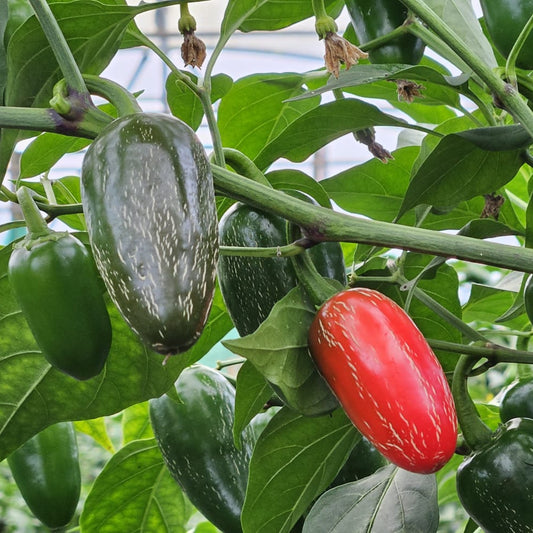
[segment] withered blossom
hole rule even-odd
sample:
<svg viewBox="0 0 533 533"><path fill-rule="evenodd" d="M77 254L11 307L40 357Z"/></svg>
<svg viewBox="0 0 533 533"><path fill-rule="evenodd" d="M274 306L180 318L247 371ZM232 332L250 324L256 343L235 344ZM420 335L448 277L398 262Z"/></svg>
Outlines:
<svg viewBox="0 0 533 533"><path fill-rule="evenodd" d="M397 87L397 92L399 100L407 102L412 103L416 97L424 97L421 91L425 89L425 87L412 81L408 80L395 80Z"/></svg>
<svg viewBox="0 0 533 533"><path fill-rule="evenodd" d="M184 41L181 47L181 56L186 66L190 65L191 66L200 68L206 58L206 47L204 42L196 36L194 31L187 31L183 33Z"/></svg>
<svg viewBox="0 0 533 533"><path fill-rule="evenodd" d="M500 211L503 204L505 200L503 196L493 193L484 195L485 203L483 210L479 218L493 218L498 221Z"/></svg>
<svg viewBox="0 0 533 533"><path fill-rule="evenodd" d="M324 55L326 69L337 78L339 77L340 68L340 64L345 64L347 70L353 65L357 64L359 59L363 59L368 57L368 54L359 49L359 48L334 32L329 32L325 37L325 57Z"/></svg>

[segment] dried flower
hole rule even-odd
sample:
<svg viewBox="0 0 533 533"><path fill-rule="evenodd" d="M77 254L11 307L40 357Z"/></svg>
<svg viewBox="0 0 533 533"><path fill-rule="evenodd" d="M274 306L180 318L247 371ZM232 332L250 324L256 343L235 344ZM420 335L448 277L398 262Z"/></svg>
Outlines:
<svg viewBox="0 0 533 533"><path fill-rule="evenodd" d="M405 102L412 103L415 97L423 97L422 93L421 91L425 89L425 87L409 80L395 80L397 85L397 89L398 99Z"/></svg>
<svg viewBox="0 0 533 533"><path fill-rule="evenodd" d="M485 201L485 205L481 214L479 218L493 218L498 221L499 214L502 206L505 200L503 196L492 193L490 194L485 194L484 197Z"/></svg>
<svg viewBox="0 0 533 533"><path fill-rule="evenodd" d="M187 31L183 33L184 37L184 41L181 47L181 54L183 61L184 59L185 66L191 65L191 66L200 68L206 58L206 47L204 42L195 35L194 31Z"/></svg>
<svg viewBox="0 0 533 533"><path fill-rule="evenodd" d="M368 54L364 52L354 45L336 33L330 32L325 36L325 65L327 70L337 78L339 77L340 67L340 63L345 64L347 70L353 65L357 64L359 59L368 57Z"/></svg>

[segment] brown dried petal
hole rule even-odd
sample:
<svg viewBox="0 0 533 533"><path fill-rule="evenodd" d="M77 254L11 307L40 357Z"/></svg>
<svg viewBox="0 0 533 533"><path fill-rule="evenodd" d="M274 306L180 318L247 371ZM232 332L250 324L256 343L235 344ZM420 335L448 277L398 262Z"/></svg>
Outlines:
<svg viewBox="0 0 533 533"><path fill-rule="evenodd" d="M484 197L485 201L485 205L481 214L479 218L493 218L498 221L500 210L505 200L503 196L493 193L491 194L485 194Z"/></svg>
<svg viewBox="0 0 533 533"><path fill-rule="evenodd" d="M337 78L339 75L341 63L346 65L346 69L348 69L353 65L357 64L359 59L368 57L368 54L362 51L357 47L342 37L335 33L328 33L325 38L325 65L327 70Z"/></svg>
<svg viewBox="0 0 533 533"><path fill-rule="evenodd" d="M203 41L197 37L193 31L184 33L184 41L181 47L181 54L183 61L184 59L185 66L191 65L191 66L200 68L206 58L206 47Z"/></svg>
<svg viewBox="0 0 533 533"><path fill-rule="evenodd" d="M413 102L415 97L423 97L422 92L420 92L426 88L422 85L418 84L409 80L396 80L397 88L397 92L399 100L405 101L409 103Z"/></svg>

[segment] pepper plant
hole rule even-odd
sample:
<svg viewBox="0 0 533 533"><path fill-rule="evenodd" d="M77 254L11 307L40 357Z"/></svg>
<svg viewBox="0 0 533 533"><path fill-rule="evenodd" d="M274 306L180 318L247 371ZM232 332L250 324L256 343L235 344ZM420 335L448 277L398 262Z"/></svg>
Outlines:
<svg viewBox="0 0 533 533"><path fill-rule="evenodd" d="M482 20L469 0L294 0L227 0L216 43L210 51L202 41L202 20L194 18L195 2L172 0L130 5L124 0L0 0L0 177L4 177L18 141L29 139L14 187L0 185L0 201L22 205L25 218L0 225L0 231L27 227L29 238L0 248L0 461L24 452L35 465L35 480L25 475L23 493L46 491L47 511L65 530L169 532L212 531L255 533L386 531L533 531L532 425L524 398L510 417L498 413L505 386L530 375L532 241L533 90L531 54L532 0L482 1ZM273 74L259 71L241 80L213 72L235 32L275 32L311 18L324 50L324 64L315 70ZM42 460L53 446L43 432L69 421L106 451L108 460L93 479L86 475L89 457L79 453L84 490L75 515L65 527L59 488L79 484L76 468L57 468L65 483L52 479ZM165 115L144 112L142 101L102 73L121 48L143 47L170 70L165 92L171 112ZM321 148L346 135L369 148L368 160L318 182L298 167ZM135 16L179 3L182 65L175 63L135 25ZM84 162L78 177L39 181L64 154L83 150ZM235 327L243 336L222 342L236 356L213 370L196 364ZM73 260L46 226L56 218L67 226L82 260ZM377 127L417 132L399 146L381 146L374 137ZM20 252L35 239L48 245L43 266L26 263ZM205 120L213 149L207 154L195 133ZM83 328L83 315L95 316L83 302L97 302L100 319ZM110 440L106 427L120 423L121 440ZM383 99L400 112L392 116L379 109ZM338 26L342 10L353 21L345 29ZM95 106L95 95L107 101Z"/></svg>

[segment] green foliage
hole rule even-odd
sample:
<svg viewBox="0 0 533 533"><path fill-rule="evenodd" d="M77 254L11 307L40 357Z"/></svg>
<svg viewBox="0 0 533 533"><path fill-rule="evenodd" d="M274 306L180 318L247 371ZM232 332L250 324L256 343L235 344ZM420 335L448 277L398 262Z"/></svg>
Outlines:
<svg viewBox="0 0 533 533"><path fill-rule="evenodd" d="M479 415L491 432L500 428L499 392L516 377L516 362L533 363L527 344L533 332L524 304L524 289L533 239L532 88L529 71L506 67L469 0L405 0L413 16L405 30L422 39L430 52L416 65L360 63L341 70L337 79L322 68L308 72L257 72L235 80L217 69L217 61L236 32L264 32L283 39L282 30L318 15L320 1L228 0L214 47L209 42L207 62L200 73L173 67L165 82L165 97L170 113L196 130L206 122L209 128L218 217L236 200L261 210L268 202L234 173L236 188L220 187L215 170L224 166L223 148L237 149L251 159L273 187L261 190L264 196L293 190L311 195L322 208L301 205L291 198L284 214L302 228L305 246L324 240L343 241L349 285L375 288L400 303L432 345L450 381L460 353L483 348L491 363L468 381ZM222 343L244 359L225 371L235 387L234 421L225 428L238 449L257 416L269 419L277 408L265 411L267 406L282 404L255 443L241 522L243 533L324 532L397 530L451 533L476 531L457 495L456 473L464 458L456 454L436 475L420 476L389 465L367 477L331 489L331 484L361 436L341 409L308 353L308 329L316 311L300 286L281 299L255 333ZM83 444L81 454L83 490L78 512L81 533L133 529L150 532L216 533L217 529L193 507L167 470L149 421L148 402L166 394L178 402L173 386L182 371L199 360L234 327L218 288L201 338L189 351L166 360L141 345L115 307L106 299L114 336L108 361L100 375L80 383L47 364L13 296L6 270L12 246L0 248L0 460L36 434L56 422L73 421ZM4 117L14 105L21 121L27 108L48 108L55 82L71 76L64 57L53 55L59 34L43 30L28 1L0 0L0 173L3 177L17 141L35 137L24 149L15 186L30 186L49 221L57 217L90 248L77 173L57 179L36 181L67 155L83 151L92 141L60 127L51 134ZM146 46L146 53L159 52L134 22L137 15L183 2L175 0L130 5L124 0L38 0L49 5L82 74L100 74L123 48ZM43 531L19 497L6 464L0 465L0 514L9 532ZM369 158L355 162L349 143L361 138L361 130L370 135L398 131L397 143L385 141L392 156L385 164L371 154L376 147L369 139ZM304 165L322 149L335 150L340 139L349 147L339 158L348 163L318 183ZM139 171L134 200L148 206L150 186ZM397 95L400 80L413 83L422 95L409 102ZM335 20L344 8L344 0L325 0L325 11ZM118 115L112 103L100 107L102 122ZM370 219L369 235L352 232L362 218ZM0 224L0 233L24 227L23 220ZM340 220L331 216L331 205L353 216ZM8 189L1 189L0 198L7 205L14 198ZM519 95L509 87L516 72ZM430 7L436 22L418 10ZM83 116L85 103L75 99L76 108ZM354 42L354 30L349 26L344 36ZM477 243L484 245L479 253L467 253ZM378 226L386 230L377 237L371 231ZM65 125L63 116L52 114L59 125ZM460 234L444 241L444 233ZM501 248L500 239L515 246ZM200 19L196 36L203 37Z"/></svg>

